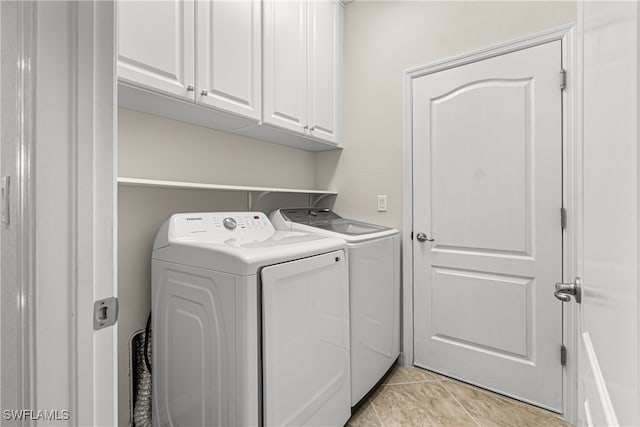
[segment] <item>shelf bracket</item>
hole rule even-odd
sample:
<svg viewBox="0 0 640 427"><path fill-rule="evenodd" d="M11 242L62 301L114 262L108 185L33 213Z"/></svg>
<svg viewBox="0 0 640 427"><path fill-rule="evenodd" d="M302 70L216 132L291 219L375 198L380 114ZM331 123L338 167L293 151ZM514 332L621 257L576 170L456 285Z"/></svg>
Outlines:
<svg viewBox="0 0 640 427"><path fill-rule="evenodd" d="M314 202L310 202L310 207L316 207L319 202L323 199L333 194L320 194L312 201ZM311 200L312 197L312 196L313 195L309 194Z"/></svg>
<svg viewBox="0 0 640 427"><path fill-rule="evenodd" d="M257 196L254 200L252 191L248 191L247 194L247 200L248 210L251 211L253 210L253 205L257 203L264 197L269 194L273 193L273 191L265 191L259 192Z"/></svg>

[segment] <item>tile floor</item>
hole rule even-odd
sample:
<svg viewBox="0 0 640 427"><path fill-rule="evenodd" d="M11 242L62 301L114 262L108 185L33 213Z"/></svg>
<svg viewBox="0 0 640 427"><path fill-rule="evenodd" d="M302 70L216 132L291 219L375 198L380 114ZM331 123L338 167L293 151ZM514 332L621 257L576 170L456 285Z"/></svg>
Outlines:
<svg viewBox="0 0 640 427"><path fill-rule="evenodd" d="M525 427L550 426L567 427L571 426L555 414L439 375L419 368L403 366L396 366L380 386L350 419L347 425L351 427L432 426L504 426Z"/></svg>

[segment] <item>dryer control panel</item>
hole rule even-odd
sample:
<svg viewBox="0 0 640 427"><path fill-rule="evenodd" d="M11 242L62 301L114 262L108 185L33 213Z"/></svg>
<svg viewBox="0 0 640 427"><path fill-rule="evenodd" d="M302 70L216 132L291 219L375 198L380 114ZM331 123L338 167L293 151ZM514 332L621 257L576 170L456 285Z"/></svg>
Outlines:
<svg viewBox="0 0 640 427"><path fill-rule="evenodd" d="M170 242L189 241L195 241L205 243L227 243L231 244L256 242L268 239L274 232L274 228L265 214L261 212L209 212L207 213L185 213L173 215L170 220L168 234Z"/></svg>

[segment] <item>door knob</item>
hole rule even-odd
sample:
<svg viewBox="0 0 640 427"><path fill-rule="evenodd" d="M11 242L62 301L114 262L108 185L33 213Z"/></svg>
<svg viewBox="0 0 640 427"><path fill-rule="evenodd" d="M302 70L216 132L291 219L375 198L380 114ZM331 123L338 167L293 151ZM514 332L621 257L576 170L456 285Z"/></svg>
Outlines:
<svg viewBox="0 0 640 427"><path fill-rule="evenodd" d="M436 239L430 238L429 239L425 233L418 233L416 237L419 242L423 242L427 241L432 242Z"/></svg>
<svg viewBox="0 0 640 427"><path fill-rule="evenodd" d="M554 296L563 302L569 302L571 299L573 295L577 303L581 303L581 278L576 276L574 282L568 283L559 282L555 284Z"/></svg>

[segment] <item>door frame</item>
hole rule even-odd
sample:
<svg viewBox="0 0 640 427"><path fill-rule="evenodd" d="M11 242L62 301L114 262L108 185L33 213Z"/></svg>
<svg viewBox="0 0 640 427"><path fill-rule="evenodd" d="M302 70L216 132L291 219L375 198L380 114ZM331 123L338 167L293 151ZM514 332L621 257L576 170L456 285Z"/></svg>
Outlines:
<svg viewBox="0 0 640 427"><path fill-rule="evenodd" d="M11 180L9 201L10 225L14 230L15 240L2 244L16 255L9 268L15 273L15 282L3 283L2 296L3 319L14 331L7 333L6 327L0 332L1 362L0 377L8 371L13 371L10 378L3 381L4 394L0 400L3 408L30 408L35 391L36 343L34 298L36 273L33 252L35 233L35 206L34 183L31 174L34 167L34 94L35 78L32 66L35 53L35 12L32 2L8 2L0 5L2 49L3 54L1 75L3 80L2 106L3 116L9 117L8 122L3 118L2 125L10 129L3 129L3 156L12 151L11 159L4 160L16 164L13 168L2 172L2 176L9 176ZM20 68L14 64L26 64ZM15 303L18 298L23 304Z"/></svg>
<svg viewBox="0 0 640 427"><path fill-rule="evenodd" d="M413 275L413 174L413 139L412 102L413 80L419 77L543 44L555 41L561 41L562 64L567 76L567 86L562 92L562 137L563 141L562 154L562 184L563 204L568 214L567 226L563 231L563 281L570 281L575 277L577 262L577 246L579 230L571 216L577 214L578 200L578 155L576 105L577 87L575 78L577 50L575 44L575 24L569 24L483 49L407 70L403 74L403 192L402 249L403 253L402 268L402 294L403 318L401 363L405 365L414 365L413 294L414 290ZM577 422L577 311L576 304L563 304L563 340L567 350L567 362L563 369L563 417L571 423Z"/></svg>
<svg viewBox="0 0 640 427"><path fill-rule="evenodd" d="M18 193L17 214L10 220L19 227L17 248L19 281L15 286L20 298L15 304L18 366L16 394L7 410L32 410L33 415L23 415L27 423L40 409L74 425L115 425L117 421L117 327L94 330L94 300L116 295L116 157L115 2L91 0L80 2L20 2L3 4L1 13L15 15L15 25L3 27L1 33L18 39L15 48L8 49L17 70L10 83L15 96L16 138L19 169L14 184Z"/></svg>

